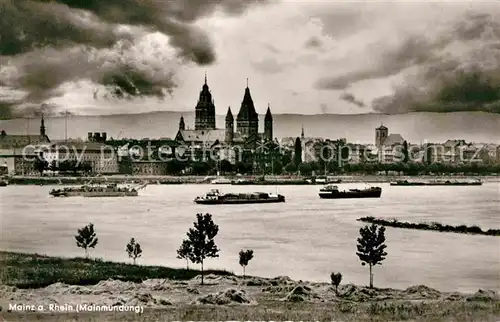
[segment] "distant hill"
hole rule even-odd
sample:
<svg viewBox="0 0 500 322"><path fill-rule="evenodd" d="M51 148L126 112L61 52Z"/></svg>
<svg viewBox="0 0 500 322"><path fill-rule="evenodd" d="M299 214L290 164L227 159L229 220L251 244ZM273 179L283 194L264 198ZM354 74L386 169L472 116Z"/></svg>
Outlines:
<svg viewBox="0 0 500 322"><path fill-rule="evenodd" d="M374 129L382 123L389 128L390 133L400 133L408 142L417 143L426 140L430 142L443 142L450 138L478 142L487 142L500 143L500 114L480 112L430 113L422 113L396 114L395 115L373 114L339 115L333 114L310 115L284 114L274 115L274 133L276 137L300 136L302 125L307 137L344 138L351 142L368 143L374 143ZM78 115L68 116L67 121L68 137L75 138L87 138L87 132L107 132L108 137L121 138L147 138L174 137L177 131L179 119L183 114L187 127L194 127L194 113L187 113L162 111L148 113L93 116ZM11 134L37 133L40 123L39 119L14 119L0 121L0 128ZM54 117L46 119L47 134L53 139L65 139L65 117ZM220 114L217 118L217 127L224 127L224 116ZM260 115L260 126L262 131L264 115Z"/></svg>

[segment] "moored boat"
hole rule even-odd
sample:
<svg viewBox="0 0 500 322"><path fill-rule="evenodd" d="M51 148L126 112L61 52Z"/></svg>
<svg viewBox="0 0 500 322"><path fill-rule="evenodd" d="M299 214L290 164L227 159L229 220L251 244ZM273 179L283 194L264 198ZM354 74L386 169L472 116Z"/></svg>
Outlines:
<svg viewBox="0 0 500 322"><path fill-rule="evenodd" d="M320 189L319 195L321 199L337 199L360 198L381 198L382 188L380 187L372 187L365 189L352 189L340 191L336 185L327 185Z"/></svg>
<svg viewBox="0 0 500 322"><path fill-rule="evenodd" d="M227 178L218 178L213 180L212 179L211 184L231 184L232 182L233 181Z"/></svg>
<svg viewBox="0 0 500 322"><path fill-rule="evenodd" d="M0 180L0 187L4 187L8 185L8 182L5 180Z"/></svg>
<svg viewBox="0 0 500 322"><path fill-rule="evenodd" d="M68 187L60 189L53 189L48 193L55 197L79 197L77 196L86 197L127 197L138 196L140 189L144 188L146 184L135 186L119 186L113 183L114 184L102 185L85 185L78 187Z"/></svg>
<svg viewBox="0 0 500 322"><path fill-rule="evenodd" d="M419 181L399 180L390 183L391 186L478 186L482 185L482 182L479 178L478 180L472 181L449 180L443 180L423 181Z"/></svg>
<svg viewBox="0 0 500 322"><path fill-rule="evenodd" d="M285 202L285 196L278 194L274 194L262 192L248 193L222 193L217 189L212 189L207 193L203 196L199 196L194 199L194 202L198 204L212 205L219 204L242 204L265 203L274 203Z"/></svg>

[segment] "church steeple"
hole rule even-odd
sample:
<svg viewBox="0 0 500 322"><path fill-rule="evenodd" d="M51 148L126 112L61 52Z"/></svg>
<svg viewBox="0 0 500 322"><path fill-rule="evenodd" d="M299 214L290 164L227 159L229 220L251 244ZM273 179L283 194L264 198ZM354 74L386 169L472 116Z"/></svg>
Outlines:
<svg viewBox="0 0 500 322"><path fill-rule="evenodd" d="M303 140L305 137L304 131L304 127L302 124L301 137Z"/></svg>
<svg viewBox="0 0 500 322"><path fill-rule="evenodd" d="M225 122L225 140L227 143L231 143L233 141L234 137L234 120L232 112L230 107L228 107L228 111L226 115Z"/></svg>
<svg viewBox="0 0 500 322"><path fill-rule="evenodd" d="M258 133L258 115L255 109L254 103L250 93L250 90L248 86L248 78L247 80L247 85L241 105L240 109L237 116L237 128L240 133L245 136Z"/></svg>
<svg viewBox="0 0 500 322"><path fill-rule="evenodd" d="M42 112L41 119L40 132L40 136L46 136L46 131L44 119L43 113Z"/></svg>
<svg viewBox="0 0 500 322"><path fill-rule="evenodd" d="M183 117L182 114L179 122L179 130L183 130L181 131L185 130L185 122Z"/></svg>
<svg viewBox="0 0 500 322"><path fill-rule="evenodd" d="M268 104L268 106L265 117L265 121L272 121L273 119L270 108L270 104Z"/></svg>
<svg viewBox="0 0 500 322"><path fill-rule="evenodd" d="M207 79L207 75L205 71L204 83L200 92L198 102L196 106L195 113L195 130L212 129L216 129L215 118L215 109L214 100L208 86Z"/></svg>
<svg viewBox="0 0 500 322"><path fill-rule="evenodd" d="M270 108L270 107L269 103L268 106L264 121L264 137L266 141L272 141L273 139L273 120Z"/></svg>

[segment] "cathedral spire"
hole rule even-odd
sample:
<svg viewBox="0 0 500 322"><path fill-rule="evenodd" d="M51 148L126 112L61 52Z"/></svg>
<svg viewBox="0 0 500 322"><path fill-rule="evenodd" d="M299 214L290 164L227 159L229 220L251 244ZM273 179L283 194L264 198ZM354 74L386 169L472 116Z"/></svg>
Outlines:
<svg viewBox="0 0 500 322"><path fill-rule="evenodd" d="M205 70L205 73L204 84L207 85L207 73Z"/></svg>
<svg viewBox="0 0 500 322"><path fill-rule="evenodd" d="M43 136L47 135L46 134L46 131L44 119L43 112L41 115L40 135Z"/></svg>
<svg viewBox="0 0 500 322"><path fill-rule="evenodd" d="M265 119L267 121L272 121L272 116L270 108L270 104L268 102L268 107L266 112Z"/></svg>
<svg viewBox="0 0 500 322"><path fill-rule="evenodd" d="M304 131L304 127L302 124L301 137L302 138L306 137L305 136Z"/></svg>
<svg viewBox="0 0 500 322"><path fill-rule="evenodd" d="M230 107L229 105L228 110L226 116L226 121L233 121L234 117L233 119L233 115Z"/></svg>

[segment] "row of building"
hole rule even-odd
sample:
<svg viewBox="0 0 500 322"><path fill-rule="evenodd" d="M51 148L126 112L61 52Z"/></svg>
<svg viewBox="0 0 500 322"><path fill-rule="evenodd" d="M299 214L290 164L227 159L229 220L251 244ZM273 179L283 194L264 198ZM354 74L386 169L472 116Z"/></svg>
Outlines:
<svg viewBox="0 0 500 322"><path fill-rule="evenodd" d="M122 162L127 162L128 173L146 175L160 175L165 173L165 163L171 159L204 161L207 157L219 161L224 159L234 164L238 162L256 163L256 154L280 155L297 153L296 140L300 141L301 161L306 163L317 162L321 160L353 164L373 162L387 164L401 162L405 154L410 162L434 162L456 164L472 162L483 163L500 163L500 150L498 145L468 143L463 140L449 140L442 144L413 144L406 142L402 135L395 133L389 133L389 129L382 125L375 129L375 140L373 145L351 144L345 139L329 139L313 137L306 137L303 129L299 137L273 138L273 118L269 104L264 119L264 133L258 133L259 119L248 85L245 89L239 111L235 119L230 107L227 109L224 128L216 128L215 103L205 77L205 81L200 92L195 109L195 120L194 129L187 128L183 116L179 122L179 127L174 139L148 140L108 140L107 133L89 132L86 140L76 140L52 142L47 135L43 115L38 135L13 135L1 130L0 137L0 173L24 175L35 175L39 172L34 165L33 157L42 154L48 164L58 163L64 160L89 164L94 173L110 174L123 172Z"/></svg>

